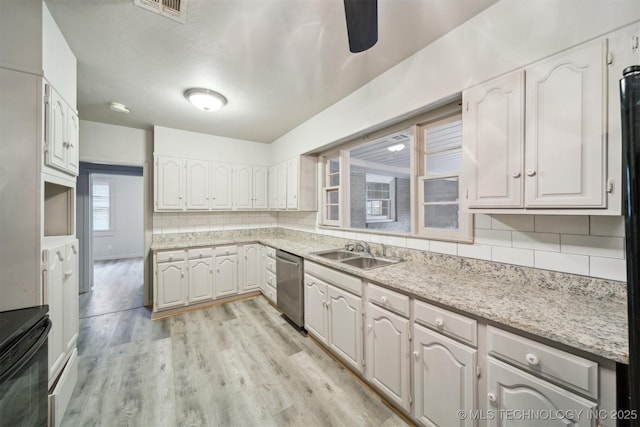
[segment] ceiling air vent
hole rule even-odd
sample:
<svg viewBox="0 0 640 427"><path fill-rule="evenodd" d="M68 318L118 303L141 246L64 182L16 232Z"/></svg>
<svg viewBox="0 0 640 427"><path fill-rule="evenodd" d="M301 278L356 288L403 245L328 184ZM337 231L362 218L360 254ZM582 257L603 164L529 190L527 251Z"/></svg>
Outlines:
<svg viewBox="0 0 640 427"><path fill-rule="evenodd" d="M187 0L133 0L134 4L138 6L174 20L183 23L185 22L186 14L186 6Z"/></svg>

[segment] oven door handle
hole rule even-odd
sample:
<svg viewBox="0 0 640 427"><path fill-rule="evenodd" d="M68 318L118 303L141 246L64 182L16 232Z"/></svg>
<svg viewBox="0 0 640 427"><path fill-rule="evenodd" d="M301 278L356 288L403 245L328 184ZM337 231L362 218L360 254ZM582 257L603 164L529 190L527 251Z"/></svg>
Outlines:
<svg viewBox="0 0 640 427"><path fill-rule="evenodd" d="M44 343L47 339L52 324L50 319L47 318L46 322L47 322L45 329L41 333L37 340L19 359L14 361L9 357L3 357L0 361L0 384L4 382L5 379L9 378L25 366L29 361L41 348ZM6 354L11 354L11 348L5 353Z"/></svg>

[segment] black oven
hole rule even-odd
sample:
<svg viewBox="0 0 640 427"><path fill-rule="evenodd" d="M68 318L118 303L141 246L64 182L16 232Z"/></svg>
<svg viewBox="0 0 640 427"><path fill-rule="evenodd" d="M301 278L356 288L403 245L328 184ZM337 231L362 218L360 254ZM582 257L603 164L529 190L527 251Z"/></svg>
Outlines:
<svg viewBox="0 0 640 427"><path fill-rule="evenodd" d="M47 336L51 327L51 323L48 316L48 306L40 306L22 309L0 312L0 427L18 426L23 427L47 426L48 418L48 357Z"/></svg>

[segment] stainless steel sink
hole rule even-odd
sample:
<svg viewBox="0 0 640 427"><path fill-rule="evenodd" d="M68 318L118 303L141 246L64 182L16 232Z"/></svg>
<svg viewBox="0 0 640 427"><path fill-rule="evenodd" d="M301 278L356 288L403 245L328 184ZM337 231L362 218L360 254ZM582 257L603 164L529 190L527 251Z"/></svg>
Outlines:
<svg viewBox="0 0 640 427"><path fill-rule="evenodd" d="M389 265L401 262L401 260L394 260L377 258L367 257L356 257L358 258L345 259L340 262L357 268L364 269L370 269Z"/></svg>
<svg viewBox="0 0 640 427"><path fill-rule="evenodd" d="M339 261L359 257L360 255L356 253L349 251L343 250L337 249L339 250L333 250L318 252L312 254L318 256L331 260Z"/></svg>

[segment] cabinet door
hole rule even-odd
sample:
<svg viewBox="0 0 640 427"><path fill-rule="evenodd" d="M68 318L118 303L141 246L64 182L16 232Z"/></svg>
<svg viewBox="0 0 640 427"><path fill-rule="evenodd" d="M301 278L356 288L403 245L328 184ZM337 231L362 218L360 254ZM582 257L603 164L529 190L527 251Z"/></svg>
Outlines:
<svg viewBox="0 0 640 427"><path fill-rule="evenodd" d="M209 210L209 162L197 160L186 160L186 208L189 210Z"/></svg>
<svg viewBox="0 0 640 427"><path fill-rule="evenodd" d="M187 299L188 303L193 303L213 299L213 258L199 258L197 259L192 259L188 261L188 295Z"/></svg>
<svg viewBox="0 0 640 427"><path fill-rule="evenodd" d="M490 426L514 425L523 426L595 426L595 417L590 415L592 411L597 411L597 404L501 362L489 357L487 384L488 384L488 409L496 413L496 418L488 420ZM500 414L514 413L515 410L524 413L545 412L556 416L551 419L514 420L511 425L505 420L500 418ZM566 414L582 414L574 419L561 418Z"/></svg>
<svg viewBox="0 0 640 427"><path fill-rule="evenodd" d="M213 162L211 165L211 176L212 180L211 187L211 209L230 210L232 209L232 164Z"/></svg>
<svg viewBox="0 0 640 427"><path fill-rule="evenodd" d="M463 95L463 124L464 166L468 184L468 207L523 207L523 184L524 116L524 71L518 71L465 91Z"/></svg>
<svg viewBox="0 0 640 427"><path fill-rule="evenodd" d="M277 165L277 195L278 193L277 208L280 209L287 209L287 162L284 162Z"/></svg>
<svg viewBox="0 0 640 427"><path fill-rule="evenodd" d="M269 209L278 209L278 166L273 166L268 168L268 197L269 201L268 205Z"/></svg>
<svg viewBox="0 0 640 427"><path fill-rule="evenodd" d="M240 261L242 275L239 278L240 283L239 290L241 292L247 292L260 289L260 278L261 276L259 267L260 253L260 245L256 244L242 246L242 257Z"/></svg>
<svg viewBox="0 0 640 427"><path fill-rule="evenodd" d="M409 368L409 320L383 309L369 302L366 308L365 350L366 360L365 377L390 399L403 408L409 410L410 375Z"/></svg>
<svg viewBox="0 0 640 427"><path fill-rule="evenodd" d="M157 263L157 284L156 309L159 310L182 306L187 302L185 289L186 287L185 261L177 261L173 262Z"/></svg>
<svg viewBox="0 0 640 427"><path fill-rule="evenodd" d="M215 298L218 298L237 294L238 290L237 265L237 255L216 255L215 260L216 273L214 286L215 292L214 291Z"/></svg>
<svg viewBox="0 0 640 427"><path fill-rule="evenodd" d="M354 368L359 372L362 372L362 299L330 285L328 287L328 302L329 346Z"/></svg>
<svg viewBox="0 0 640 427"><path fill-rule="evenodd" d="M236 165L234 168L234 180L235 184L234 189L235 202L234 209L251 209L253 206L252 183L253 185L252 167L245 165Z"/></svg>
<svg viewBox="0 0 640 427"><path fill-rule="evenodd" d="M79 119L76 113L69 107L67 109L67 127L66 131L67 139L67 171L75 175L78 175L79 169Z"/></svg>
<svg viewBox="0 0 640 427"><path fill-rule="evenodd" d="M66 248L64 245L57 248L44 251L43 258L46 264L46 268L43 273L43 279L45 294L44 303L49 305L49 315L52 325L48 338L48 346L49 380L59 371L62 366L66 349L64 343L64 300L65 296L64 287L64 263L66 252Z"/></svg>
<svg viewBox="0 0 640 427"><path fill-rule="evenodd" d="M299 157L287 160L287 176L286 180L287 184L286 199L286 205L287 209L298 209L299 168Z"/></svg>
<svg viewBox="0 0 640 427"><path fill-rule="evenodd" d="M526 69L526 152L525 205L531 207L603 207L606 203L605 191L606 131L606 40L574 49L536 64Z"/></svg>
<svg viewBox="0 0 640 427"><path fill-rule="evenodd" d="M457 414L462 411L469 415L475 408L476 396L476 379L475 370L477 363L477 350L473 349L420 326L416 325L414 329L414 381L415 417L423 424L429 426L473 426L474 422L470 417L462 421Z"/></svg>
<svg viewBox="0 0 640 427"><path fill-rule="evenodd" d="M156 206L157 210L183 210L185 206L184 199L185 184L184 161L181 159L169 157L158 157L156 163Z"/></svg>
<svg viewBox="0 0 640 427"><path fill-rule="evenodd" d="M260 166L253 166L253 209L266 209L268 206L267 192L268 178L267 168Z"/></svg>
<svg viewBox="0 0 640 427"><path fill-rule="evenodd" d="M66 257L64 263L63 302L64 311L63 324L63 338L64 350L67 354L75 348L79 332L79 286L78 282L79 262L79 244L77 240L66 246Z"/></svg>
<svg viewBox="0 0 640 427"><path fill-rule="evenodd" d="M47 116L48 122L46 123L47 129L46 135L48 136L48 150L45 159L46 164L63 170L67 168L67 149L66 132L67 122L66 118L67 112L67 105L52 87L48 85L49 95L48 115Z"/></svg>
<svg viewBox="0 0 640 427"><path fill-rule="evenodd" d="M327 303L328 299L327 292L327 285L310 276L305 276L304 282L305 288L304 297L305 329L313 335L318 340L326 344L328 343L327 309Z"/></svg>

